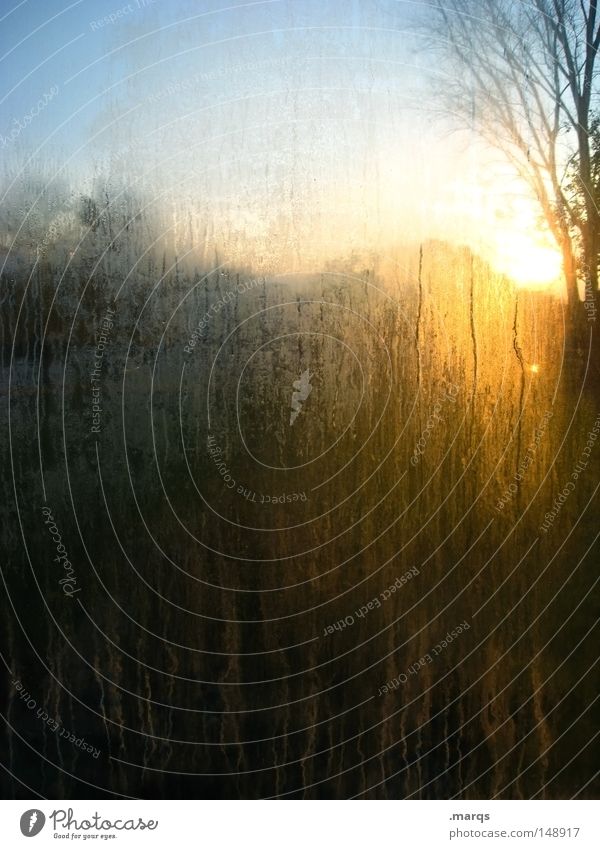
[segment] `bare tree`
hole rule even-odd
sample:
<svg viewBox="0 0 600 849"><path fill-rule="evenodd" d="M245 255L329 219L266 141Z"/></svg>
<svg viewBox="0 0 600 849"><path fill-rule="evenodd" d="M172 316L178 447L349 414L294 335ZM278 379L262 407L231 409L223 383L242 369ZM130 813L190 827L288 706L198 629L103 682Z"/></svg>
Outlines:
<svg viewBox="0 0 600 849"><path fill-rule="evenodd" d="M600 35L598 0L427 0L427 25L438 37L443 63L450 75L442 96L449 109L503 152L529 186L562 253L569 302L575 312L579 312L578 278L594 291L598 291L599 217L592 131L594 91Z"/></svg>

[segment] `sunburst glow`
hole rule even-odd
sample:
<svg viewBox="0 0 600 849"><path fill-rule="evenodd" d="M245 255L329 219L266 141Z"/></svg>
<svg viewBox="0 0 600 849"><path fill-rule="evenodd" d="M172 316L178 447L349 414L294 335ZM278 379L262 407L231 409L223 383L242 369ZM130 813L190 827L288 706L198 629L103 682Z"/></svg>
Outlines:
<svg viewBox="0 0 600 849"><path fill-rule="evenodd" d="M524 233L511 235L510 240L498 246L497 253L497 266L515 281L520 287L545 287L559 281L562 272L561 255L558 249L541 240L537 240Z"/></svg>

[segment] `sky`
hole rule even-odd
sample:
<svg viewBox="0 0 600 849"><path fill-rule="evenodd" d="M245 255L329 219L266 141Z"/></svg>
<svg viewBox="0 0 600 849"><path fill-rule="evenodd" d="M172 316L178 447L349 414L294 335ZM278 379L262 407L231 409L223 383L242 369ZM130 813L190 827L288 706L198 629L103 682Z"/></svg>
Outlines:
<svg viewBox="0 0 600 849"><path fill-rule="evenodd" d="M259 0L247 4L213 0L76 0L1 0L0 5L0 61L2 85L0 108L0 148L8 171L47 162L80 187L107 170L135 181L144 195L190 202L197 216L210 220L213 239L237 244L241 257L256 244L279 244L283 261L300 263L303 256L327 258L351 250L385 250L391 245L438 238L471 245L503 270L534 283L536 274L545 281L557 274L556 253L545 248L534 205L498 155L473 136L454 132L450 123L436 114L435 87L444 85L444 75L436 69L426 32L416 27L420 3L400 0Z"/></svg>

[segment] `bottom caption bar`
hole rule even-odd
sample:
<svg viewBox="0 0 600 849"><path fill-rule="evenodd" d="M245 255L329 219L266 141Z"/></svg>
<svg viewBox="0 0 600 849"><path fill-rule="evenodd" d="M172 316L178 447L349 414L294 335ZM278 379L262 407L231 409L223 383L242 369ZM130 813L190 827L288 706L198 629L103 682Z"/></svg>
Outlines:
<svg viewBox="0 0 600 849"><path fill-rule="evenodd" d="M121 846L233 847L288 848L295 849L341 847L345 849L366 849L375 845L437 849L441 847L524 847L538 845L592 849L600 848L599 807L595 801L481 801L471 802L425 801L241 801L113 800L49 801L36 799L0 802L1 847L24 846L24 841L36 837L37 845L69 841L80 843L118 841Z"/></svg>

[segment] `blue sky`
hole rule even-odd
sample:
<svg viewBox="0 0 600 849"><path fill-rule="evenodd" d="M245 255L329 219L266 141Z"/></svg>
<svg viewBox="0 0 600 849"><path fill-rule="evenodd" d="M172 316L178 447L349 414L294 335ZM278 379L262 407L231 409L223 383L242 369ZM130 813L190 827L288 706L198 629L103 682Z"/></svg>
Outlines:
<svg viewBox="0 0 600 849"><path fill-rule="evenodd" d="M419 4L408 0L257 0L247 3L212 0L9 0L0 0L0 41L2 96L0 107L0 149L11 171L34 155L30 169L52 162L79 188L100 172L135 182L141 194L189 203L196 215L212 220L219 238L302 244L322 242L323 252L375 247L433 237L479 244L510 239L497 228L511 219L514 190L496 160L476 140L457 137L432 116L431 57L423 48L427 33L419 34L412 25ZM25 118L50 91L57 92L24 127Z"/></svg>
<svg viewBox="0 0 600 849"><path fill-rule="evenodd" d="M59 95L27 134L32 143L68 121L68 127L60 133L60 145L74 145L107 109L131 104L131 98L141 99L145 93L163 88L163 84L231 65L246 64L267 59L293 61L295 57L313 57L312 67L303 69L306 86L323 84L323 71L318 56L349 56L352 64L351 83L367 82L374 77L360 57L399 60L406 55L406 39L384 29L403 29L403 3L361 3L356 0L269 0L265 2L246 3L133 0L125 4L119 0L27 0L23 3L2 0L0 42L3 100L0 106L0 132L7 134L16 119L20 121L53 85L59 87ZM240 81L216 77L210 87L213 99L225 96ZM340 68L332 75L330 62L324 73L347 83L348 67ZM247 82L264 83L259 74L250 70ZM381 61L375 75L386 81L385 63ZM117 16L113 23L102 20L111 15Z"/></svg>
<svg viewBox="0 0 600 849"><path fill-rule="evenodd" d="M213 211L242 196L255 208L237 215L254 227L261 202L272 216L277 194L301 196L317 185L319 192L328 183L348 186L347 195L359 206L352 187L373 181L395 138L401 158L411 147L410 160L414 167L418 136L410 67L411 53L406 32L406 9L413 10L412 4L350 0L268 0L246 3L130 0L84 0L75 3L28 0L9 14L10 5L3 4L2 40L4 101L0 107L0 131L8 138L11 130L54 85L58 94L9 145L28 155L43 144L37 158L58 160L79 177L111 154L130 175L141 168L156 182L156 166L172 180L197 180L197 192L215 199ZM330 195L328 207L342 205Z"/></svg>

